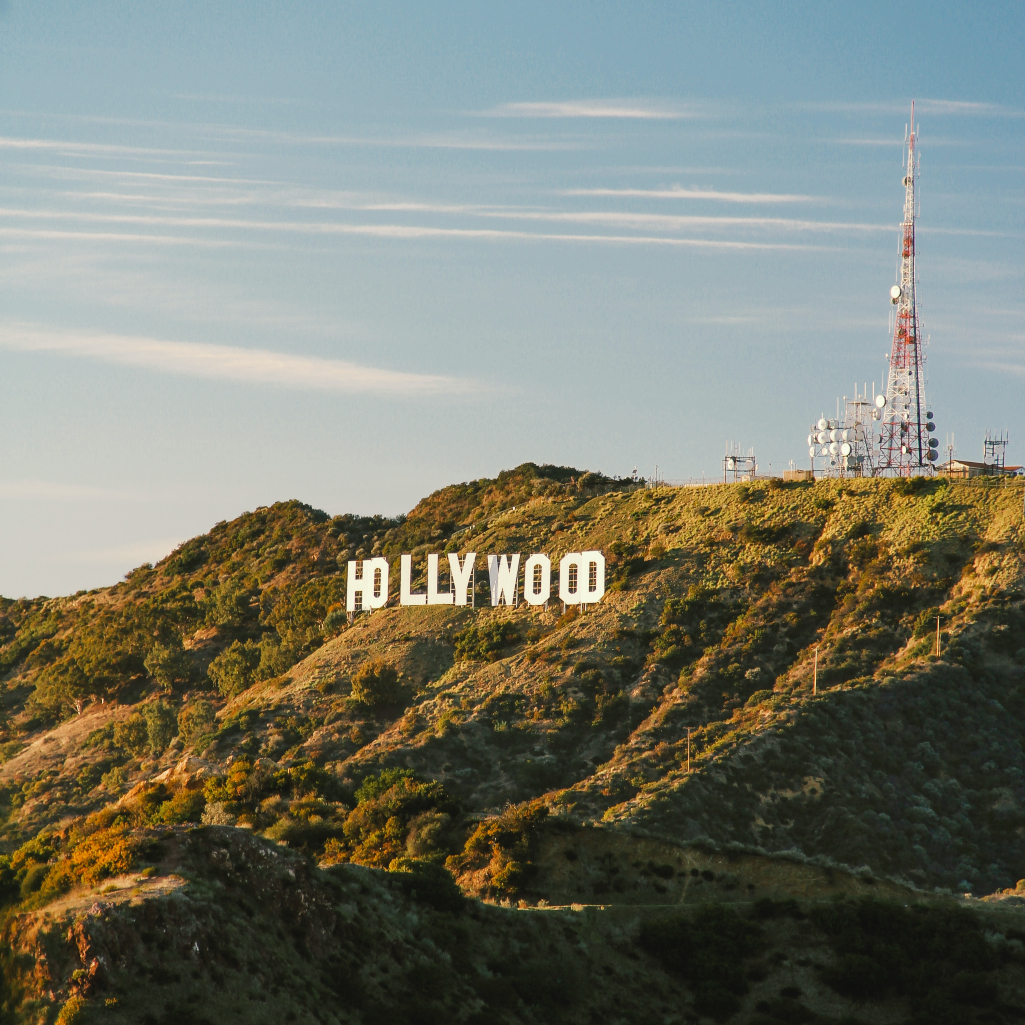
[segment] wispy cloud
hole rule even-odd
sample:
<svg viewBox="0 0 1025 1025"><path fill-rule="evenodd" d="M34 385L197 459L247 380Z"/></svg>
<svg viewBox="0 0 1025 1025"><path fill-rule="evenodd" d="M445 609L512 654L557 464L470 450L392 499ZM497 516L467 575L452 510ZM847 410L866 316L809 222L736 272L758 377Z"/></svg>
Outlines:
<svg viewBox="0 0 1025 1025"><path fill-rule="evenodd" d="M1022 110L995 103L934 98L915 99L915 114L934 116L1019 117L1025 114ZM840 113L874 113L892 115L910 115L911 100L890 100L874 102L809 102L794 104L795 109L822 111L834 111Z"/></svg>
<svg viewBox="0 0 1025 1025"><path fill-rule="evenodd" d="M31 151L50 151L68 155L95 156L128 156L137 154L151 156L155 155L176 157L186 154L190 155L203 151L144 147L114 144L77 142L73 141L31 138L0 137L0 150Z"/></svg>
<svg viewBox="0 0 1025 1025"><path fill-rule="evenodd" d="M644 230L674 231L692 228L773 228L792 231L845 232L868 232L893 231L894 224L821 221L778 217L660 214L617 211L569 211L505 208L493 209L460 205L399 203L395 204L360 204L355 209L371 212L470 213L490 219L607 225ZM95 223L209 229L245 230L320 235L378 235L384 237L499 237L549 239L563 236L524 233L502 229L472 228L445 228L421 225L375 224L355 224L330 221L287 221L198 216L135 214L113 214L72 211L0 209L0 216L24 219L62 219ZM606 240L599 236L580 236L598 241Z"/></svg>
<svg viewBox="0 0 1025 1025"><path fill-rule="evenodd" d="M441 393L466 393L477 387L473 382L459 378L401 372L359 365L351 362L256 349L99 333L79 333L50 330L30 325L0 326L0 347L27 352L56 352L167 373L311 391L370 392L381 394Z"/></svg>
<svg viewBox="0 0 1025 1025"><path fill-rule="evenodd" d="M230 247L245 247L254 248L260 244L227 239L204 238L192 236L175 236L140 233L73 231L68 230L0 227L0 238L21 239L28 241L76 241L122 243L145 243L154 245L181 246L195 246L215 248Z"/></svg>
<svg viewBox="0 0 1025 1025"><path fill-rule="evenodd" d="M907 145L907 139L895 134L894 136L882 138L860 137L843 137L830 140L833 144L873 147L885 147L902 148ZM927 136L928 146L935 147L966 147L974 144L965 139Z"/></svg>
<svg viewBox="0 0 1025 1025"><path fill-rule="evenodd" d="M570 196L588 196L693 200L709 200L733 203L789 203L826 202L826 198L808 195L790 194L723 192L718 190L675 187L648 189L630 188L582 188L563 190L560 194Z"/></svg>
<svg viewBox="0 0 1025 1025"><path fill-rule="evenodd" d="M481 113L485 116L516 118L560 118L676 120L703 116L696 108L673 104L631 99L617 100L592 99L586 100L542 102L518 102L506 103Z"/></svg>
<svg viewBox="0 0 1025 1025"><path fill-rule="evenodd" d="M86 501L119 502L144 501L143 497L133 492L82 485L30 479L0 480L0 498L7 500L40 501L64 501L81 502Z"/></svg>

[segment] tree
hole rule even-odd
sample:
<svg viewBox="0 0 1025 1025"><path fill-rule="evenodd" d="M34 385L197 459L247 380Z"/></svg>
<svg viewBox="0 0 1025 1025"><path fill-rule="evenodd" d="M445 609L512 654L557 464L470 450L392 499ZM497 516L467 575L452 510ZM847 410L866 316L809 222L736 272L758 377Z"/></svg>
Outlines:
<svg viewBox="0 0 1025 1025"><path fill-rule="evenodd" d="M93 683L74 658L66 656L44 668L36 679L36 689L39 702L55 714L66 708L73 708L77 714L81 714L86 702L93 694Z"/></svg>
<svg viewBox="0 0 1025 1025"><path fill-rule="evenodd" d="M143 714L146 722L148 739L151 753L156 757L164 751L178 732L177 719L171 706L162 700L157 700L148 704L144 707Z"/></svg>
<svg viewBox="0 0 1025 1025"><path fill-rule="evenodd" d="M353 676L351 694L354 700L372 707L396 704L401 694L396 669L382 660L370 659L362 663Z"/></svg>
<svg viewBox="0 0 1025 1025"><path fill-rule="evenodd" d="M241 578L231 578L223 582L217 589L207 618L214 624L235 627L240 626L255 614L251 606L254 593L251 589L247 588Z"/></svg>
<svg viewBox="0 0 1025 1025"><path fill-rule="evenodd" d="M178 717L178 730L184 744L188 746L211 732L215 723L215 718L213 709L209 702L199 698L183 708Z"/></svg>
<svg viewBox="0 0 1025 1025"><path fill-rule="evenodd" d="M232 645L215 658L209 665L208 675L219 691L228 698L234 697L252 685L255 679L255 672L260 660L261 652L260 647L255 641L235 641Z"/></svg>
<svg viewBox="0 0 1025 1025"><path fill-rule="evenodd" d="M193 670L191 661L180 642L175 638L166 645L158 642L152 648L144 663L146 670L157 682L165 692L171 692L175 686L182 686L188 683L191 678Z"/></svg>
<svg viewBox="0 0 1025 1025"><path fill-rule="evenodd" d="M114 746L133 756L142 756L149 744L149 735L146 719L140 714L136 713L123 720L115 722L112 741Z"/></svg>

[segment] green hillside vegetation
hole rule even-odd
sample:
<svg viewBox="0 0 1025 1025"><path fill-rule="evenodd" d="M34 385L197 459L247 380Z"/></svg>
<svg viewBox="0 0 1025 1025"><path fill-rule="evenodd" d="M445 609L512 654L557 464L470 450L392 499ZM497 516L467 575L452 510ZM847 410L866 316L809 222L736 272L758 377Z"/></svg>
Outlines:
<svg viewBox="0 0 1025 1025"><path fill-rule="evenodd" d="M590 978L555 911L516 916L516 904L604 905L614 917L594 927L617 967L599 991L628 1022L629 987L651 987L668 1020L840 1021L868 1000L888 1008L886 1020L1025 1005L1004 977L1012 977L1025 927L1025 527L1022 482L839 480L654 489L571 469L532 465L440 491L403 517L332 517L294 501L252 511L140 569L115 586L60 599L0 600L0 896L6 901L10 953L43 941L32 916L92 922L81 895L131 877L154 918L193 913L255 944L235 896L216 896L218 848L288 853L329 905L347 900L416 902L429 889L446 906L427 913L498 929L487 960L450 968L435 1008L436 1020L470 1021L497 1006L509 1021L589 1020L590 982L568 983L553 1005L532 1005L516 974L547 944L572 962L566 978ZM478 552L476 607L388 608L348 620L344 611L347 560L411 552L423 588L427 552ZM491 607L484 554L603 550L609 563L606 599L584 611ZM770 911L787 943L812 944L832 952L813 969L820 997L770 992L754 976L780 980L770 949L781 949L757 902L784 899L801 878L800 907ZM397 1014L350 958L345 977L365 995L334 1021ZM56 1011L45 987L10 970L8 1008L21 1021L30 1006ZM922 965L894 975L882 934L900 935ZM722 968L699 969L687 951L730 946ZM57 986L95 1014L102 988ZM274 982L299 1014L324 1019L288 986ZM185 984L166 982L167 1006L184 1014ZM131 1005L130 972L102 984ZM673 868L676 858L718 859L715 868ZM979 908L1000 908L1000 928L980 925ZM481 996L476 974L510 981ZM949 949L930 948L929 933L951 934ZM649 910L687 904L684 919ZM678 997L690 1008L681 1020L668 1010ZM943 896L995 894L989 903Z"/></svg>

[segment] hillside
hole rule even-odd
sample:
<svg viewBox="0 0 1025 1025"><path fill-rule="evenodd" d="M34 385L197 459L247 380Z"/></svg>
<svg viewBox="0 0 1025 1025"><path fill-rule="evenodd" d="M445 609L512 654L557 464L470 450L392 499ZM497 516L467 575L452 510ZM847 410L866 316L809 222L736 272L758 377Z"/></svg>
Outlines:
<svg viewBox="0 0 1025 1025"><path fill-rule="evenodd" d="M837 1020L865 1013L862 983L882 1021L900 1021L915 1003L911 983L837 982L843 950L789 984L765 942L828 945L835 925L818 907L894 916L887 929L920 929L895 910L924 900L915 915L968 915L949 935L988 931L978 991L957 1007L1025 1007L1011 982L1025 930L1025 899L1012 894L1025 872L1025 537L1022 483L855 480L650 489L572 469L526 465L497 477L442 489L400 518L330 516L293 501L243 514L110 587L65 598L1 602L0 669L3 673L3 889L11 954L45 941L55 917L65 932L141 908L156 921L184 913L221 922L256 958L285 956L260 947L256 934L277 935L267 907L246 911L219 866L217 851L248 850L242 860L295 858L324 905L325 949L363 996L330 1019L282 983L299 1020L385 1020L398 1011L338 930L342 905L381 922L360 957L436 960L445 944L398 956L388 930L406 931L402 944L428 942L398 919L453 915L501 943L557 948L580 980L607 958L602 984L534 1006L513 978L530 960L507 949L449 968L434 1003L436 1020L473 1020L490 1008L510 1021L585 1020L600 1006L622 1006L619 1020ZM344 602L347 559L412 552L420 573L426 552L478 552L477 608L387 608L346 622ZM483 555L495 552L604 550L611 589L588 611L490 607ZM681 950L727 905L743 909L712 931L747 930L752 978L721 982L737 1003L717 1005L679 965L668 965L652 932L666 908L695 908L673 926ZM7 1009L19 1021L81 993L85 1016L98 1013L103 985L127 1008L133 996L131 960L101 985L69 983L74 968L47 984L8 972ZM656 1016L631 1017L631 986L666 1001ZM584 961L570 936L588 905L596 906ZM167 983L168 1018L180 1021L189 986ZM106 879L123 880L127 903L95 903ZM480 996L478 978L508 976L503 999ZM466 894L511 905L460 904L451 877ZM249 1020L283 1020L270 1003ZM681 1019L671 1009L681 1000L696 1001ZM994 894L983 902L943 896ZM950 951L927 959L937 972Z"/></svg>

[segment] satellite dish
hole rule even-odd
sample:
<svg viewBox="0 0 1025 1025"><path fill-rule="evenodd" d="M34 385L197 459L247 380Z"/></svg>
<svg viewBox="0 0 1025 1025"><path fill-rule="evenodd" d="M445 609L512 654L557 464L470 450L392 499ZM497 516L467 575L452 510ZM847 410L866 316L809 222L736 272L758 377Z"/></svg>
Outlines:
<svg viewBox="0 0 1025 1025"><path fill-rule="evenodd" d="M875 421L881 419L881 415L880 410L876 409L872 411L872 417Z"/></svg>
<svg viewBox="0 0 1025 1025"><path fill-rule="evenodd" d="M810 445L812 444L814 440L814 436L810 434L807 438L807 444Z"/></svg>
<svg viewBox="0 0 1025 1025"><path fill-rule="evenodd" d="M938 439L934 437L929 439L929 447L933 449L938 449Z"/></svg>
<svg viewBox="0 0 1025 1025"><path fill-rule="evenodd" d="M840 447L838 443L834 441L829 446L829 450L830 454L835 455L839 452Z"/></svg>
<svg viewBox="0 0 1025 1025"><path fill-rule="evenodd" d="M843 443L840 450L842 455L847 456L851 455L852 450L852 446L848 443Z"/></svg>
<svg viewBox="0 0 1025 1025"><path fill-rule="evenodd" d="M902 293L900 286L894 285L890 291L891 301L896 304L900 298Z"/></svg>
<svg viewBox="0 0 1025 1025"><path fill-rule="evenodd" d="M728 458L727 461L727 469L731 470L735 469L736 464L734 458Z"/></svg>
<svg viewBox="0 0 1025 1025"><path fill-rule="evenodd" d="M825 457L829 455L829 450L828 446L822 446L820 453L821 456Z"/></svg>
<svg viewBox="0 0 1025 1025"><path fill-rule="evenodd" d="M875 403L878 408L881 409L885 406L886 402L886 397L882 394L878 394L875 399Z"/></svg>
<svg viewBox="0 0 1025 1025"><path fill-rule="evenodd" d="M828 432L820 430L816 435L816 439L820 445L828 441Z"/></svg>
<svg viewBox="0 0 1025 1025"><path fill-rule="evenodd" d="M937 458L938 452L934 449L930 449L927 455L927 459L933 463Z"/></svg>
<svg viewBox="0 0 1025 1025"><path fill-rule="evenodd" d="M926 425L926 430L930 432L934 432L936 427L935 423L930 420Z"/></svg>
<svg viewBox="0 0 1025 1025"><path fill-rule="evenodd" d="M927 419L932 420L933 418L933 413L930 411L926 413L926 415Z"/></svg>
<svg viewBox="0 0 1025 1025"><path fill-rule="evenodd" d="M815 446L811 446L810 448L809 446L809 455L813 458L816 454L816 450Z"/></svg>
<svg viewBox="0 0 1025 1025"><path fill-rule="evenodd" d="M832 429L829 433L830 440L835 442L835 441L839 440L840 432L838 429Z"/></svg>
<svg viewBox="0 0 1025 1025"><path fill-rule="evenodd" d="M828 422L823 418L818 421L817 426L819 431L825 430L828 426Z"/></svg>

